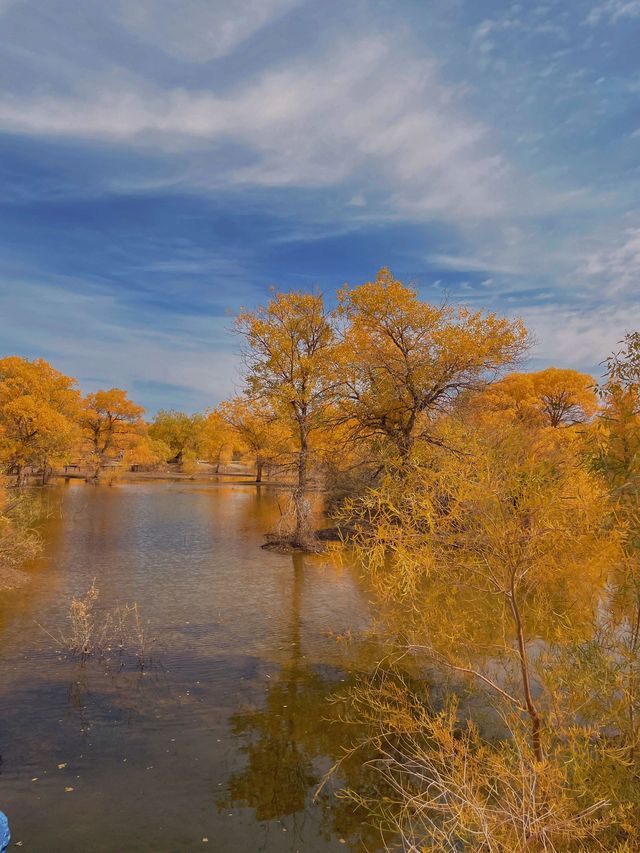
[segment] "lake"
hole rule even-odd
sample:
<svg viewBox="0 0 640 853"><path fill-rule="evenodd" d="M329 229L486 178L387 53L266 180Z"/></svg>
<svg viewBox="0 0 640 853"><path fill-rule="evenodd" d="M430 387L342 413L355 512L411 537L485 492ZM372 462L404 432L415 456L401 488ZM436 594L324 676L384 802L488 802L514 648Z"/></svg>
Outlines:
<svg viewBox="0 0 640 853"><path fill-rule="evenodd" d="M353 569L327 557L283 555L262 550L263 534L273 527L279 515L276 490L230 482L138 482L98 488L78 481L46 489L50 512L42 527L46 553L27 568L32 582L0 597L0 807L10 818L14 840L26 850L47 853L210 850L216 853L359 850L362 832L370 850L374 843L350 805L324 790L317 802L311 801L322 775L340 754L347 735L329 698L338 696L359 671L371 665L359 644L348 638L366 631L370 621L366 598ZM68 659L49 635L64 630L71 596L85 593L94 578L104 607L136 601L157 640L147 670Z"/></svg>

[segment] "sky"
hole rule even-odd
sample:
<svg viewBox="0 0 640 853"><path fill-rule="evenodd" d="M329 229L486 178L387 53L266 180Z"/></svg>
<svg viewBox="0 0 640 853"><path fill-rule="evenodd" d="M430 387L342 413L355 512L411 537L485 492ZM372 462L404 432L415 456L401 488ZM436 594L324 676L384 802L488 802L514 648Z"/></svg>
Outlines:
<svg viewBox="0 0 640 853"><path fill-rule="evenodd" d="M160 408L203 410L241 387L233 314L268 301L270 289L322 289L331 304L336 288L366 282L384 265L429 301L461 303L523 318L536 340L527 369L553 364L601 374L600 363L627 331L640 328L640 0L365 0L0 0L0 353L45 358L89 391L122 386L151 413Z"/></svg>

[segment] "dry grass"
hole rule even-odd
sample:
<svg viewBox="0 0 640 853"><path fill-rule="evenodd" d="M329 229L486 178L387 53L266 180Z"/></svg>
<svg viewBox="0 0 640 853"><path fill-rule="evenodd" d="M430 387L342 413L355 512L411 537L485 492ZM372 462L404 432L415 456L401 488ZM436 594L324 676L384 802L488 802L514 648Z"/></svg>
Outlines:
<svg viewBox="0 0 640 853"><path fill-rule="evenodd" d="M339 795L365 810L380 828L382 836L398 840L397 848L409 853L559 853L626 849L607 846L605 836L614 819L607 800L588 794L572 776L572 762L586 763L592 745L576 731L572 742L539 763L516 721L507 740L486 741L473 723L459 720L455 699L437 713L400 677L380 676L350 691L351 710L346 721L366 726L371 735L355 745L329 773L328 778L340 770L343 761L366 746L366 755L375 755L365 763L377 781L365 790L344 788Z"/></svg>
<svg viewBox="0 0 640 853"><path fill-rule="evenodd" d="M56 635L48 631L46 632L62 648L73 656L84 660L94 658L106 661L117 658L123 666L128 658L135 657L138 666L142 669L150 662L155 639L150 633L148 623L143 622L138 603L119 605L110 609L100 608L99 603L100 593L94 582L83 596L79 597L74 596L71 600L67 617L69 627Z"/></svg>
<svg viewBox="0 0 640 853"><path fill-rule="evenodd" d="M280 516L274 530L266 536L268 548L288 552L292 550L313 553L321 553L326 549L315 535L315 530L312 522L313 514L311 503L306 497L296 503L296 499L292 493L282 505L278 500ZM303 522L301 532L297 527L297 520L299 512Z"/></svg>

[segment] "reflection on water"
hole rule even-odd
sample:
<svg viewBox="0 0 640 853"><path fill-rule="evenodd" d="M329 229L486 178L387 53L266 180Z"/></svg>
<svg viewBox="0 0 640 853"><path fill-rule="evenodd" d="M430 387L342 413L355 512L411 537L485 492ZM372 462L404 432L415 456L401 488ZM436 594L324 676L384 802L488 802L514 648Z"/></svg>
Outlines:
<svg viewBox="0 0 640 853"><path fill-rule="evenodd" d="M327 700L340 695L362 667L356 644L338 644L330 635L365 629L370 617L353 573L322 558L280 555L259 550L263 532L273 526L279 510L269 490L234 484L148 483L101 488L76 483L51 489L51 511L43 526L47 542L47 556L29 567L33 583L0 598L0 807L10 815L14 837L26 850L71 853L90 851L175 851L209 849L217 851L325 851L375 849L375 835L363 827L351 806L326 793L314 804L313 793L324 772L340 754L346 735L337 720L340 706ZM155 666L149 671L110 672L94 663L84 665L64 659L39 625L55 631L63 626L70 596L86 591L95 577L104 606L137 600L160 640ZM355 762L347 773L361 772Z"/></svg>

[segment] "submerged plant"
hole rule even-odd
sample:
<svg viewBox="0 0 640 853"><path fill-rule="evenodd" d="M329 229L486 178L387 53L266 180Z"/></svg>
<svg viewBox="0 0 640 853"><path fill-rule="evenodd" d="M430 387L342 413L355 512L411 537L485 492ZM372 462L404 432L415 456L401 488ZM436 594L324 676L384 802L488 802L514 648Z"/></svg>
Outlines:
<svg viewBox="0 0 640 853"><path fill-rule="evenodd" d="M83 596L72 596L67 616L68 628L66 632L61 632L56 636L48 632L58 645L75 657L82 659L96 658L102 660L108 660L115 656L119 657L123 665L127 656L135 656L138 666L143 670L149 659L149 654L155 643L155 638L149 634L149 625L142 620L138 603L118 605L110 609L100 609L98 605L100 593L94 582Z"/></svg>

